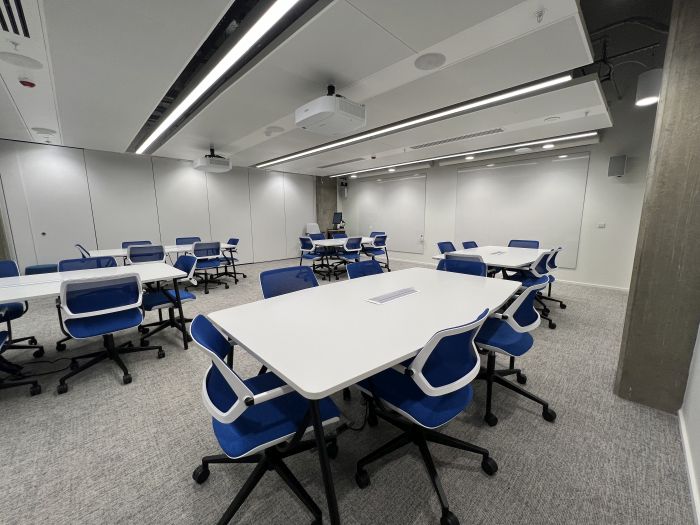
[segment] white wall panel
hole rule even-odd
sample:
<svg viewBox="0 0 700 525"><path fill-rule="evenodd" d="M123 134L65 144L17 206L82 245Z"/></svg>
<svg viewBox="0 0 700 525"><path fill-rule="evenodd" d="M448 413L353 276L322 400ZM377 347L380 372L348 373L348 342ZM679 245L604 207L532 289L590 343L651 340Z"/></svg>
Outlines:
<svg viewBox="0 0 700 525"><path fill-rule="evenodd" d="M155 244L161 243L152 165L149 157L89 150L85 150L85 161L92 203L96 234L99 248L106 249L120 247L123 241L134 240L149 240Z"/></svg>
<svg viewBox="0 0 700 525"><path fill-rule="evenodd" d="M291 257L299 257L300 247L299 237L305 234L306 224L310 222L316 222L315 199L315 181L313 176L306 175L285 173L284 178L285 219L286 227L286 256Z"/></svg>
<svg viewBox="0 0 700 525"><path fill-rule="evenodd" d="M241 263L248 263L253 261L253 251L251 221L250 198L248 168L234 167L231 171L224 173L207 173L207 182L212 239L225 242L232 237L239 237L238 252L238 258Z"/></svg>
<svg viewBox="0 0 700 525"><path fill-rule="evenodd" d="M204 172L193 169L191 162L171 159L154 157L153 162L157 200L157 204L162 243L167 244L174 244L177 237L199 236L203 240L211 240L206 176Z"/></svg>
<svg viewBox="0 0 700 525"><path fill-rule="evenodd" d="M286 242L286 228L284 206L284 174L280 172L250 169L249 175L254 260L258 262L283 259L287 257Z"/></svg>

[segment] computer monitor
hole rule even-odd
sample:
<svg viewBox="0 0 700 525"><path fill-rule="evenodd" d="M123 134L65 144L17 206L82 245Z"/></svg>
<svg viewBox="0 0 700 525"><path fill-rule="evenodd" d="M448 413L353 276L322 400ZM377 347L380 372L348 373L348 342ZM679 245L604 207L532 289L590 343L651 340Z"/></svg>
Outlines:
<svg viewBox="0 0 700 525"><path fill-rule="evenodd" d="M332 223L335 225L341 224L343 220L342 217L342 212L334 212Z"/></svg>

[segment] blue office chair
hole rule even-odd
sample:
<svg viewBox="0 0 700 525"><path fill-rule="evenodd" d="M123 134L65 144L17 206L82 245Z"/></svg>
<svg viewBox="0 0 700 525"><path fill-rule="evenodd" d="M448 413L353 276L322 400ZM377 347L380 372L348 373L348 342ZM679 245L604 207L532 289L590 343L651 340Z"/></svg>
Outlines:
<svg viewBox="0 0 700 525"><path fill-rule="evenodd" d="M237 254L237 246L239 243L239 238L228 238L227 244L234 247L222 250L223 258L222 256L223 270L220 276L222 277L226 276L234 278L234 283L238 285L239 277L248 278L245 273L237 271L236 264L238 262L238 258L233 254ZM227 269L231 267L230 271Z"/></svg>
<svg viewBox="0 0 700 525"><path fill-rule="evenodd" d="M333 233L332 236L333 239L344 239L348 238L348 235L345 233Z"/></svg>
<svg viewBox="0 0 700 525"><path fill-rule="evenodd" d="M310 237L299 237L300 245L300 251L299 266L302 266L303 261L310 261L312 270L315 273L319 273L323 279L325 279L327 272L321 270L321 267L328 266L323 264L324 256L321 252L317 251L315 246Z"/></svg>
<svg viewBox="0 0 700 525"><path fill-rule="evenodd" d="M186 324L192 321L188 318L179 319L175 317L175 309L178 305L176 290L165 287L160 287L145 291L142 298L142 308L144 312L158 311L159 321L140 325L138 331L142 334L140 343L141 347L148 346L149 342L147 338L169 327L175 328L183 333L187 331ZM173 267L188 274L179 280L193 282L197 259L191 255L181 255L176 261ZM194 294L183 288L178 288L179 292L180 303L191 302L197 298ZM168 319L163 319L163 312L166 308L168 312Z"/></svg>
<svg viewBox="0 0 700 525"><path fill-rule="evenodd" d="M126 249L131 246L142 245L151 245L152 243L151 241L147 240L143 240L139 241L123 241L120 246L124 249Z"/></svg>
<svg viewBox="0 0 700 525"><path fill-rule="evenodd" d="M150 350L157 350L159 359L166 356L161 346L148 346L136 348L129 342L115 347L114 334L140 325L144 318L141 310L142 296L142 286L138 274L125 274L117 276L90 278L65 279L61 283L59 306L59 316L63 333L75 339L84 339L102 336L105 350L78 356L71 358L70 371L59 379L58 394L67 393L68 387L66 380L106 359L110 359L116 363L123 372L123 384L131 384L132 378L119 354ZM78 362L87 359L83 364Z"/></svg>
<svg viewBox="0 0 700 525"><path fill-rule="evenodd" d="M163 245L153 245L149 244L147 245L131 245L127 247L127 253L126 262L131 265L158 262L165 263L165 251Z"/></svg>
<svg viewBox="0 0 700 525"><path fill-rule="evenodd" d="M467 249L476 248L478 247L478 244L474 241L463 241L462 243L463 249Z"/></svg>
<svg viewBox="0 0 700 525"><path fill-rule="evenodd" d="M336 254L337 261L332 268L332 272L335 276L336 280L339 280L339 275L345 272L345 268L348 263L356 263L360 261L361 253L363 249L362 242L362 237L353 237L349 238L346 238L342 248Z"/></svg>
<svg viewBox="0 0 700 525"><path fill-rule="evenodd" d="M387 234L378 234L372 238L372 242L363 245L363 252L374 260L377 257L383 256L386 258L386 262L380 264L389 272L391 271L387 245Z"/></svg>
<svg viewBox="0 0 700 525"><path fill-rule="evenodd" d="M0 372L7 374L7 377L0 376L0 390L21 386L30 386L30 396L41 394L41 387L36 380L25 378L22 372L22 366L11 362L4 358L1 354L7 349L7 345L9 341L9 333L6 331L0 331ZM6 314L6 307L0 304L0 315Z"/></svg>
<svg viewBox="0 0 700 525"><path fill-rule="evenodd" d="M539 249L539 241L535 240L528 240L514 239L509 241L508 247L529 248L534 249Z"/></svg>
<svg viewBox="0 0 700 525"><path fill-rule="evenodd" d="M39 345L34 335L17 338L13 338L12 325L12 321L23 317L28 311L28 303L25 301L0 304L0 323L6 323L7 338L3 343L4 350L15 349L19 349L34 350L33 356L37 358L43 356L45 352L43 345ZM15 261L9 260L0 260L0 278L17 277L20 275L19 269Z"/></svg>
<svg viewBox="0 0 700 525"><path fill-rule="evenodd" d="M209 294L209 285L219 285L223 284L226 289L230 289L228 283L219 280L219 269L222 265L222 257L221 253L220 242L198 242L194 242L192 251L197 260L195 271L195 276L203 279L204 285L204 293ZM213 276L208 272L214 270L217 272Z"/></svg>
<svg viewBox="0 0 700 525"><path fill-rule="evenodd" d="M90 253L89 252L83 245L79 244L75 244L75 246L78 250L82 258L87 258L91 257Z"/></svg>
<svg viewBox="0 0 700 525"><path fill-rule="evenodd" d="M347 264L346 268L349 279L353 279L383 273L381 266L378 261L371 259L363 261Z"/></svg>
<svg viewBox="0 0 700 525"><path fill-rule="evenodd" d="M487 267L481 258L477 256L473 258L469 257L461 257L455 258L449 257L449 252L444 259L440 260L437 266L437 270L464 274L485 277L487 276Z"/></svg>
<svg viewBox="0 0 700 525"><path fill-rule="evenodd" d="M410 443L417 445L439 499L442 510L441 524L453 525L459 523L455 515L451 512L428 446L430 442L475 453L482 456L481 467L487 474L492 475L497 471L498 465L490 456L488 450L435 431L463 412L472 400L473 394L471 383L478 375L480 367L479 355L474 343L474 337L486 319L489 309L485 309L477 318L466 324L436 332L415 357L362 381L358 385L367 400L369 408L368 423L372 426L377 425L377 417L402 430L401 434L358 461L355 479L360 488L366 488L371 482L365 466Z"/></svg>
<svg viewBox="0 0 700 525"><path fill-rule="evenodd" d="M441 254L443 254L456 251L456 249L453 243L449 241L445 241L441 242L438 242L437 245L439 250Z"/></svg>
<svg viewBox="0 0 700 525"><path fill-rule="evenodd" d="M528 287L545 275L549 279L549 271L548 262L553 252L543 252L538 257L529 268L517 271L513 274L505 274L504 278L510 280L520 281L522 289ZM540 291L535 295L535 300L542 308L541 318L547 321L549 329L556 329L556 323L549 317L550 311L542 299L542 292Z"/></svg>
<svg viewBox="0 0 700 525"><path fill-rule="evenodd" d="M516 375L517 382L523 385L528 381L521 369L515 368L515 357L521 357L533 347L533 339L529 333L540 325L540 316L534 305L537 293L545 287L548 282L546 275L532 281L528 285L506 308L502 313L497 313L486 321L476 337L476 344L482 351L487 352L487 366L478 377L487 381L486 410L484 420L491 426L497 425L498 419L492 412L492 389L494 382L542 405L542 416L546 421L553 422L556 418L556 412L549 408L548 402L532 394L520 386L504 378L510 375ZM495 370L496 353L504 354L510 358L509 369Z"/></svg>
<svg viewBox="0 0 700 525"><path fill-rule="evenodd" d="M202 463L193 471L193 479L199 484L204 483L210 475L209 465L213 463L227 463L231 464L254 463L255 468L217 523L228 524L267 471L274 470L311 513L316 523L321 523L322 511L285 464L283 459L314 448L317 442L312 439L304 440L304 436L311 428L307 418L309 403L274 374L266 373L244 380L224 362L224 357L231 352L230 342L203 315L197 315L191 325L191 336L211 362L203 382L202 396L205 407L212 417L213 432L224 454L202 457ZM328 397L320 402L320 415L324 425L338 423L340 414L332 401ZM336 436L329 436L326 441L330 456L337 456Z"/></svg>
<svg viewBox="0 0 700 525"><path fill-rule="evenodd" d="M196 236L191 236L193 237L180 237L176 238L176 245L189 245L193 244L197 242L201 242L201 238Z"/></svg>
<svg viewBox="0 0 700 525"><path fill-rule="evenodd" d="M310 266L293 266L290 267L274 269L261 272L259 277L262 293L265 299L301 290L318 286L318 282Z"/></svg>
<svg viewBox="0 0 700 525"><path fill-rule="evenodd" d="M539 299L558 303L561 309L566 309L567 305L561 300L555 298L551 296L552 285L555 281L555 276L551 274L551 271L557 268L556 259L558 254L562 251L563 247L559 247L552 251L547 261L548 277L549 281L547 295L542 294ZM549 309L545 307L544 312L547 316L549 313Z"/></svg>
<svg viewBox="0 0 700 525"><path fill-rule="evenodd" d="M309 233L308 236L311 239L315 241L318 240L325 240L326 236L322 233Z"/></svg>

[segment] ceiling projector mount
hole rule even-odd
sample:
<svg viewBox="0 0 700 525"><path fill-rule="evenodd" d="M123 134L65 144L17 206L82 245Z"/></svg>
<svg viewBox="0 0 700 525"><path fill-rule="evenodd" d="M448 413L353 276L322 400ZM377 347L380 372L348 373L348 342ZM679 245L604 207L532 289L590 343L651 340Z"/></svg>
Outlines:
<svg viewBox="0 0 700 525"><path fill-rule="evenodd" d="M212 173L221 173L230 171L232 167L231 160L216 154L214 149L212 146L208 155L206 155L193 161L193 168L199 170Z"/></svg>
<svg viewBox="0 0 700 525"><path fill-rule="evenodd" d="M336 93L335 86L331 84L327 88L327 94L311 101L295 111L295 124L299 128L319 134L330 136L346 134L358 130L366 125L366 109L363 104L355 103Z"/></svg>

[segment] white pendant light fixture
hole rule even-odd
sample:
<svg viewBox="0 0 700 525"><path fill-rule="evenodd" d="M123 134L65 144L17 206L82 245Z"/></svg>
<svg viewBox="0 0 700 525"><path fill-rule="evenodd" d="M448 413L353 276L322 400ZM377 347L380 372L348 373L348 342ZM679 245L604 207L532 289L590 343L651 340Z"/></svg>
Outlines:
<svg viewBox="0 0 700 525"><path fill-rule="evenodd" d="M659 99L662 79L662 68L647 70L638 77L636 97L635 105L640 107L652 105L657 103Z"/></svg>

